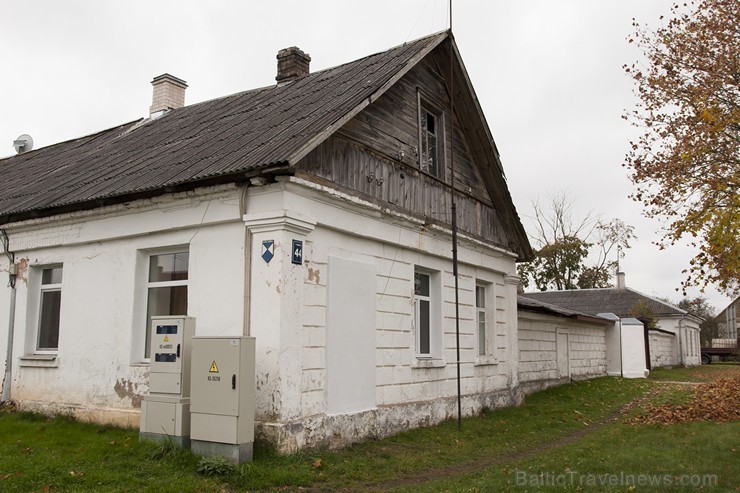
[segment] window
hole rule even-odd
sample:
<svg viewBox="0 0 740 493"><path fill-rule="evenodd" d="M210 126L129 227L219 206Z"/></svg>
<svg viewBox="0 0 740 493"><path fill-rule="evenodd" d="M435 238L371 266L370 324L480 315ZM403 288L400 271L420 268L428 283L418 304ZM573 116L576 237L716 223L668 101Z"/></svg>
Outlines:
<svg viewBox="0 0 740 493"><path fill-rule="evenodd" d="M496 319L496 308L495 283L481 280L477 280L475 286L475 308L474 315L477 345L475 363L477 365L493 365L498 363L496 355L496 330L497 326Z"/></svg>
<svg viewBox="0 0 740 493"><path fill-rule="evenodd" d="M416 332L416 351L418 356L427 357L431 357L431 306L430 283L430 274L416 271L414 280L415 292L415 310Z"/></svg>
<svg viewBox="0 0 740 493"><path fill-rule="evenodd" d="M414 275L414 309L415 339L415 359L417 363L421 360L442 360L441 307L441 283L440 272L428 270L423 268L415 268Z"/></svg>
<svg viewBox="0 0 740 493"><path fill-rule="evenodd" d="M419 96L419 137L420 141L419 150L419 165L421 170L438 178L442 179L444 174L444 155L443 148L444 144L443 123L442 112L436 110L430 105L422 101Z"/></svg>
<svg viewBox="0 0 740 493"><path fill-rule="evenodd" d="M150 358L150 343L149 332L151 325L151 317L166 315L187 315L187 293L189 252L172 253L151 255L149 259L149 267L147 289L147 309L145 333L145 358Z"/></svg>
<svg viewBox="0 0 740 493"><path fill-rule="evenodd" d="M478 337L478 356L485 356L487 353L487 329L486 306L486 286L478 284L475 289Z"/></svg>
<svg viewBox="0 0 740 493"><path fill-rule="evenodd" d="M58 347L60 319L62 272L62 267L43 268L41 277L39 323L36 349L41 352L56 352Z"/></svg>

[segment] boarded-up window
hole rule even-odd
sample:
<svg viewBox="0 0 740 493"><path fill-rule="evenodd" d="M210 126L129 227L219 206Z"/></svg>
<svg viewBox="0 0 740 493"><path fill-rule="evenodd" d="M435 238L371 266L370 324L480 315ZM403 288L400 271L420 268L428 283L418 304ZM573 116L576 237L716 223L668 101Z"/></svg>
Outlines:
<svg viewBox="0 0 740 493"><path fill-rule="evenodd" d="M376 408L376 268L373 264L330 256L328 268L326 342L326 408L328 414L340 414L364 411Z"/></svg>

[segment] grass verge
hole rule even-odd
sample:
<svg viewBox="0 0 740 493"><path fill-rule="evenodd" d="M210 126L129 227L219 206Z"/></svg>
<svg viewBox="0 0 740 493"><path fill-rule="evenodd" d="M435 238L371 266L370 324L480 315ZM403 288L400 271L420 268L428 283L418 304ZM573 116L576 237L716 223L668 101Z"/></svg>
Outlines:
<svg viewBox="0 0 740 493"><path fill-rule="evenodd" d="M717 474L718 479L740 477L736 457L738 422L667 425L628 424L610 419L629 402L641 402L631 414L638 414L649 403L660 405L685 404L690 398L665 381L694 381L733 374L740 378L740 365L725 368L661 370L654 378L634 380L603 378L570 384L528 396L524 406L484 412L481 416L463 420L462 432L451 422L357 445L341 451L314 450L283 457L257 443L254 462L233 468L210 462L171 446L139 443L137 432L75 422L64 418L49 419L30 414L0 411L0 492L56 491L183 491L204 492L313 490L324 491L560 491L571 488L535 484L539 473L568 474L573 470L591 476L623 472L627 474L670 475L684 469L689 474ZM601 489L582 484L582 491L628 491L628 488ZM534 481L524 486L517 484L517 475ZM637 489L641 491L665 491L665 482L657 489Z"/></svg>
<svg viewBox="0 0 740 493"><path fill-rule="evenodd" d="M676 368L658 368L651 370L649 380L654 381L694 382L705 382L724 377L736 377L740 378L740 364L736 363L727 363L720 362L712 364L686 368L682 367Z"/></svg>

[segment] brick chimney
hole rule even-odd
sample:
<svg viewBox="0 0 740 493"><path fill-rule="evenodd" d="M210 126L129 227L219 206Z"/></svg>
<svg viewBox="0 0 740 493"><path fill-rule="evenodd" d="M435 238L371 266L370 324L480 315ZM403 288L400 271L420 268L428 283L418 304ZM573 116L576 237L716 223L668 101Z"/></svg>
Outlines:
<svg viewBox="0 0 740 493"><path fill-rule="evenodd" d="M625 274L624 272L618 272L617 275L617 289L622 290L626 289L626 285Z"/></svg>
<svg viewBox="0 0 740 493"><path fill-rule="evenodd" d="M276 81L279 83L290 81L299 77L305 76L309 74L309 66L311 59L310 55L305 53L297 47L291 47L279 51L277 55L278 60Z"/></svg>
<svg viewBox="0 0 740 493"><path fill-rule="evenodd" d="M150 114L154 114L166 110L184 107L185 91L188 86L185 81L166 73L154 78L151 82L153 86L153 95L152 104L150 107Z"/></svg>

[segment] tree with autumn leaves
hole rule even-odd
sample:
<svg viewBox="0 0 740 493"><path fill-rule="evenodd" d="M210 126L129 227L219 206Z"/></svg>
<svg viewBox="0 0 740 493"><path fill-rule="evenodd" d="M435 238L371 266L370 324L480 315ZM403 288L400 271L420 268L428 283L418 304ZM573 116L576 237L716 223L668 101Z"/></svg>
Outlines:
<svg viewBox="0 0 740 493"><path fill-rule="evenodd" d="M631 145L625 164L636 187L631 197L644 205L646 216L664 220L663 236L657 244L662 250L685 237L699 251L684 272L687 276L681 287L715 285L730 296L740 288L740 60L740 3L736 0L704 0L673 6L670 19L657 29L651 29L633 20L634 34L627 39L638 46L646 61L623 67L635 82L638 103L624 117L644 132Z"/></svg>

